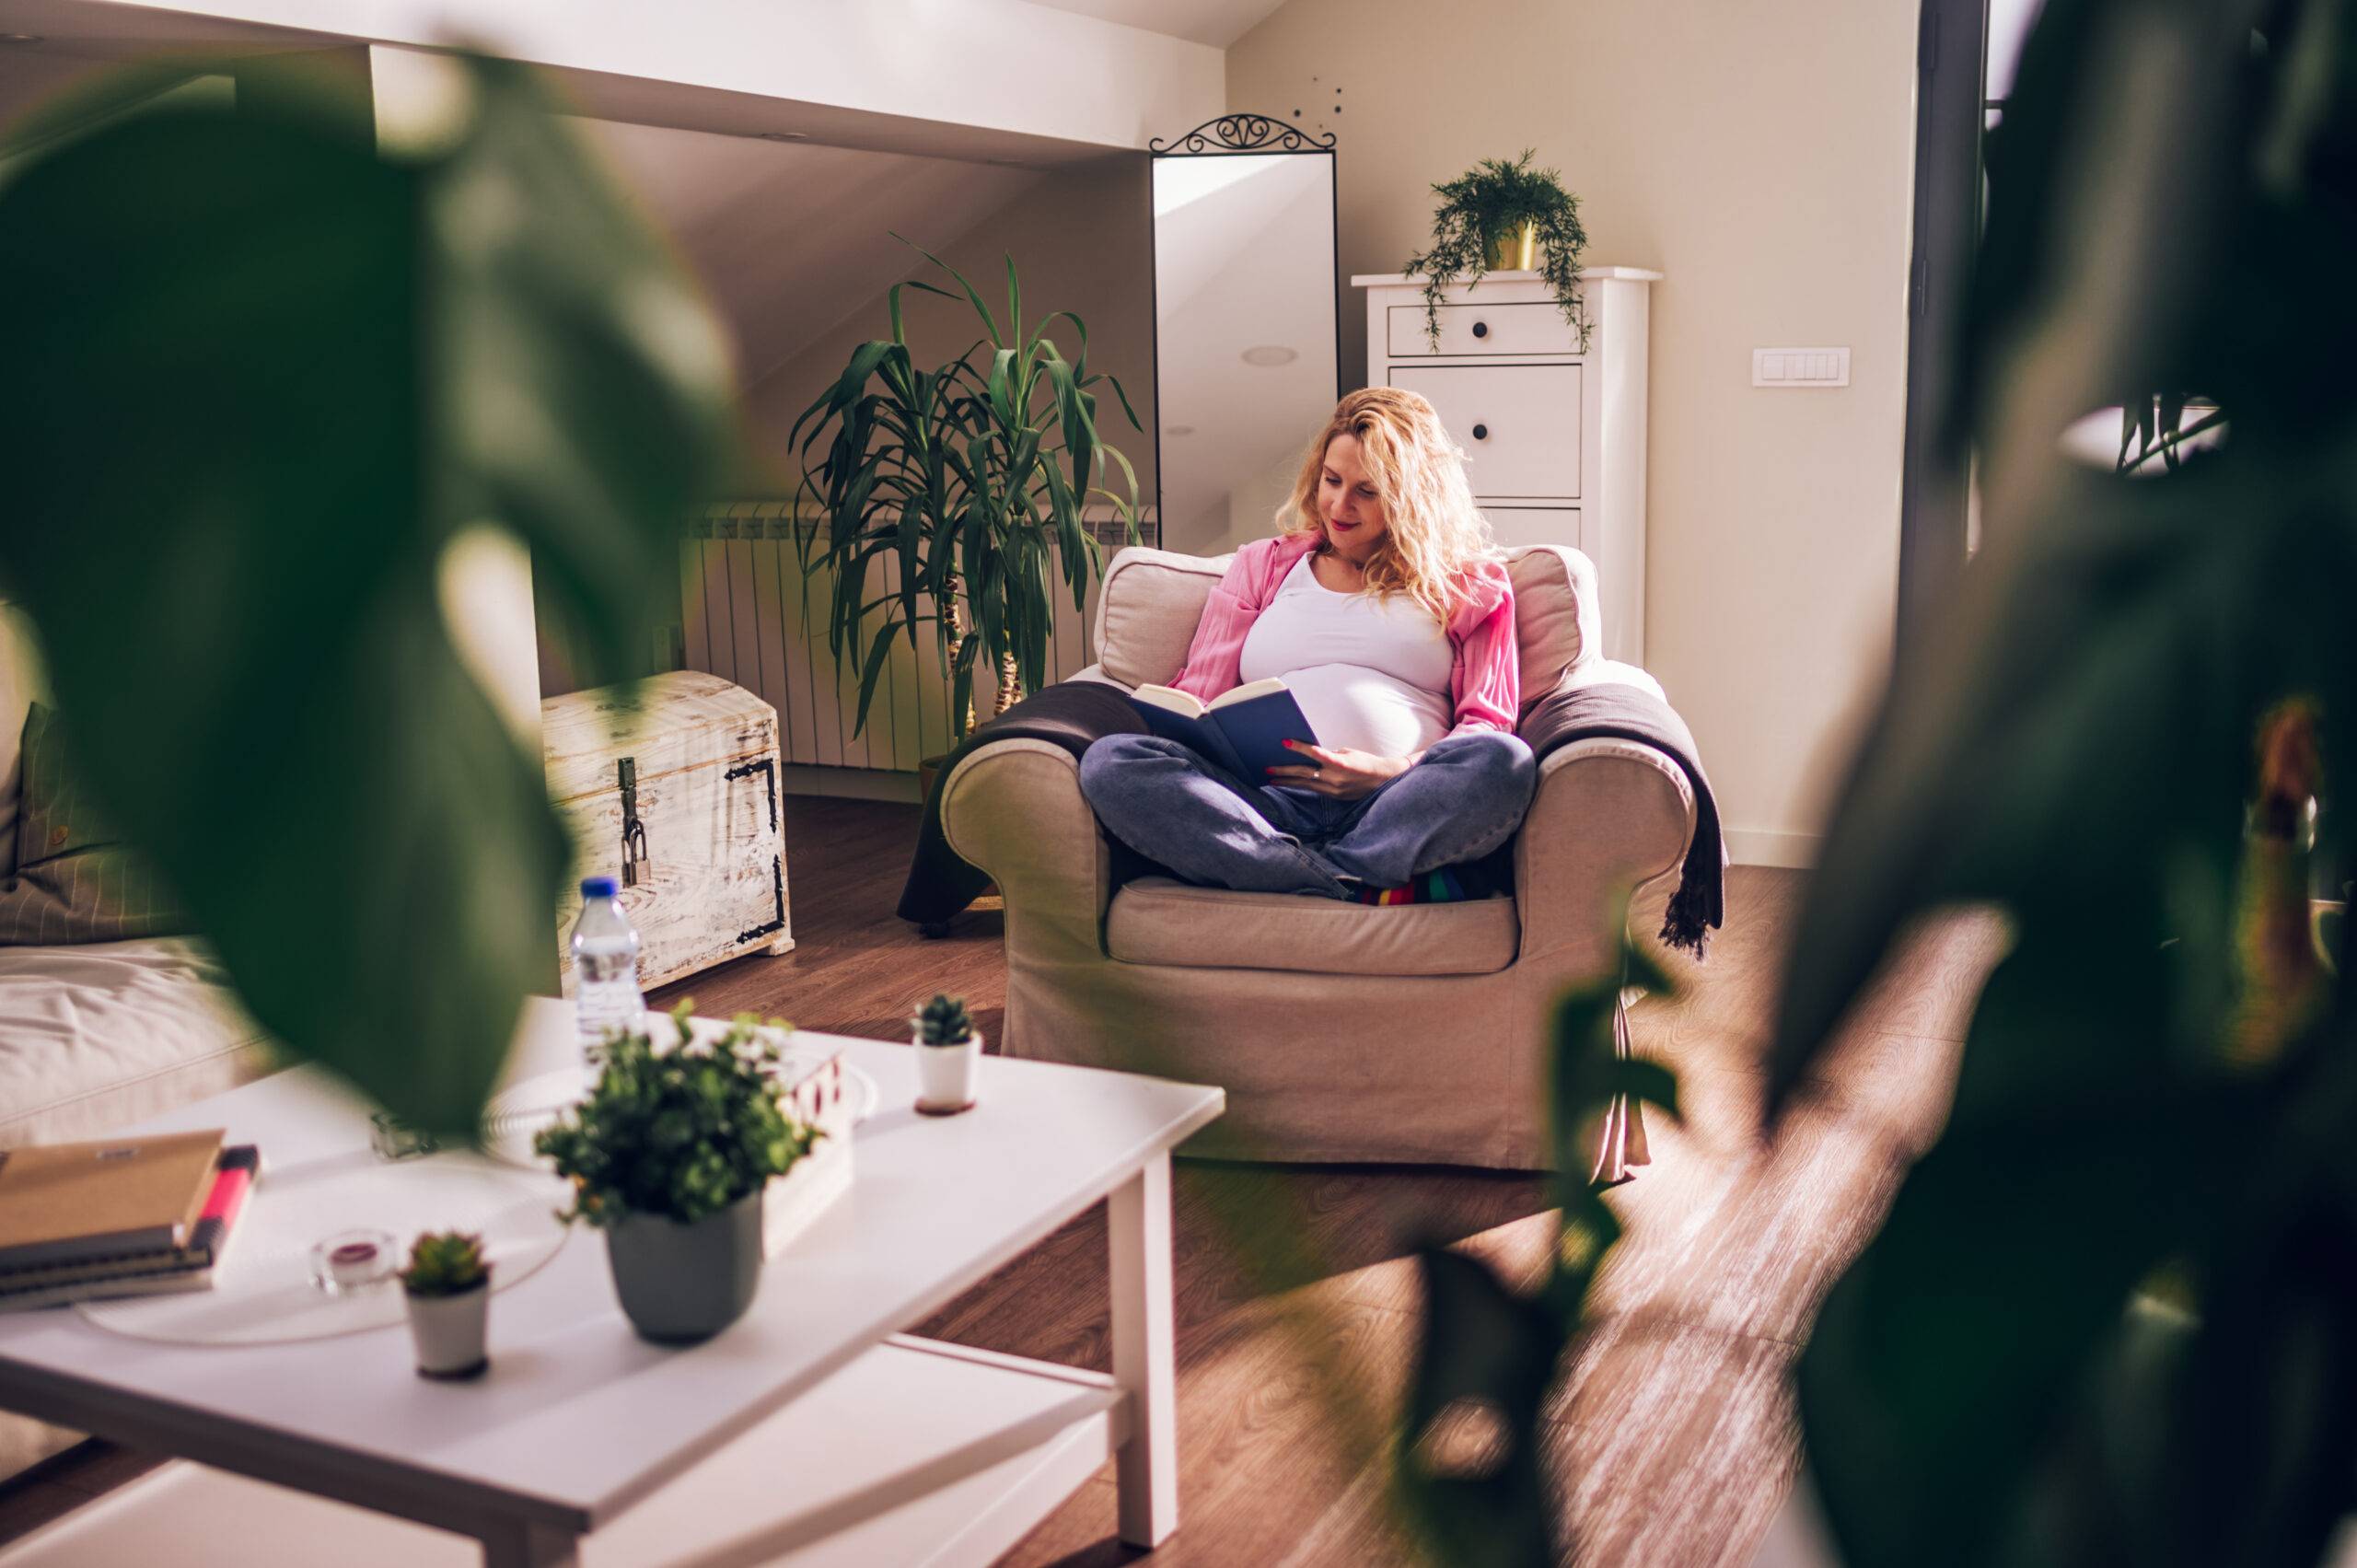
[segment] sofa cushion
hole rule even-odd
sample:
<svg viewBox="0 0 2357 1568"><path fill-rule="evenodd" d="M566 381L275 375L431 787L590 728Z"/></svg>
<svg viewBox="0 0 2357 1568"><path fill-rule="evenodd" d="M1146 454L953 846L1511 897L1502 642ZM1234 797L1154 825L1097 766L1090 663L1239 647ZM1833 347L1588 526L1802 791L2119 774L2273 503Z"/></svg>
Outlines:
<svg viewBox="0 0 2357 1568"><path fill-rule="evenodd" d="M1253 893L1190 885L1158 877L1132 880L1115 895L1109 912L1106 939L1109 955L1122 962L1187 968L1272 970L1331 974L1448 975L1492 973L1509 967L1516 956L1519 934L1515 904L1508 897L1446 903L1370 906L1305 895Z"/></svg>
<svg viewBox="0 0 2357 1568"><path fill-rule="evenodd" d="M162 938L60 947L0 948L0 1148L94 1136L257 1078L273 1065L260 1028L244 1016L224 986L224 972L204 949L184 939Z"/></svg>
<svg viewBox="0 0 2357 1568"><path fill-rule="evenodd" d="M32 705L41 694L41 681L29 622L15 606L0 601L0 880L14 875L17 865L17 822L21 797L21 735Z"/></svg>
<svg viewBox="0 0 2357 1568"><path fill-rule="evenodd" d="M52 711L36 702L23 729L15 874L0 884L0 945L44 947L168 935L188 929L148 865L121 844L114 830L75 778Z"/></svg>

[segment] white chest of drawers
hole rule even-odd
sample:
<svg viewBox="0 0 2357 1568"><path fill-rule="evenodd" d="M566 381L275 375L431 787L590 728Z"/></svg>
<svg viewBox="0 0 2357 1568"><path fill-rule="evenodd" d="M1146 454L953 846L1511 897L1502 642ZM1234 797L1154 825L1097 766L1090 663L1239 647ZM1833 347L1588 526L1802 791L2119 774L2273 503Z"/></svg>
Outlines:
<svg viewBox="0 0 2357 1568"><path fill-rule="evenodd" d="M1644 652L1645 483L1649 287L1662 273L1631 268L1588 268L1580 276L1589 332L1583 346L1541 277L1531 272L1493 272L1473 285L1450 287L1441 307L1438 348L1428 339L1422 281L1396 274L1356 274L1352 282L1367 292L1368 383L1412 389L1431 401L1452 436L1471 458L1472 486L1501 545L1571 544L1591 557L1598 571L1606 656L1642 665Z"/></svg>

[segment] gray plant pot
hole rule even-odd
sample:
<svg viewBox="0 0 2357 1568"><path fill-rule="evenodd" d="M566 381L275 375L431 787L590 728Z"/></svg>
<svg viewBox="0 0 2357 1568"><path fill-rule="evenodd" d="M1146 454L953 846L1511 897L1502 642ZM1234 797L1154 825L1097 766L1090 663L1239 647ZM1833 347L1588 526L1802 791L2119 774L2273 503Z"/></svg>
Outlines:
<svg viewBox="0 0 2357 1568"><path fill-rule="evenodd" d="M691 1343L714 1336L745 1314L756 1295L762 1264L762 1191L759 1188L732 1206L694 1224L683 1225L662 1216L630 1214L606 1230L610 1264L622 1308L641 1337L662 1343Z"/></svg>

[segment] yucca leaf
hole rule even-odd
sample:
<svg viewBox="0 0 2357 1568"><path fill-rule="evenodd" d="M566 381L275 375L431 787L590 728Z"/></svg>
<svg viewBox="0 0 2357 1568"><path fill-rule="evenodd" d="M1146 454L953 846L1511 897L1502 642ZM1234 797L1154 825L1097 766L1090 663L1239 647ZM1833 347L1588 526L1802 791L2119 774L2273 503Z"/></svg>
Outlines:
<svg viewBox="0 0 2357 1568"><path fill-rule="evenodd" d="M968 299L982 320L991 342L994 347L1004 347L1005 341L991 310L973 285L963 274L933 253L895 232L892 237L909 244L928 261L953 278L960 286Z"/></svg>
<svg viewBox="0 0 2357 1568"><path fill-rule="evenodd" d="M886 667L895 627L888 624L877 630L869 650L861 678L853 733L854 738L863 734L878 679Z"/></svg>

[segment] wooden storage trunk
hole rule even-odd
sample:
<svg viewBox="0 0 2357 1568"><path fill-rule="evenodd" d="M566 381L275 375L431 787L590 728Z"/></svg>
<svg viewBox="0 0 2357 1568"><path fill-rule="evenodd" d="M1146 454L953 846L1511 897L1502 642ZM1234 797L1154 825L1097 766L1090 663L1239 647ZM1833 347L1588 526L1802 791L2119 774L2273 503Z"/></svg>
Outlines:
<svg viewBox="0 0 2357 1568"><path fill-rule="evenodd" d="M546 699L542 710L545 770L550 792L573 830L576 865L560 908L558 932L563 993L575 993L568 936L580 908L579 878L602 873L617 878L622 905L642 938L641 985L647 990L750 952L784 953L793 947L785 885L776 713L766 702L716 676L680 670L641 682L634 710L615 687Z"/></svg>

